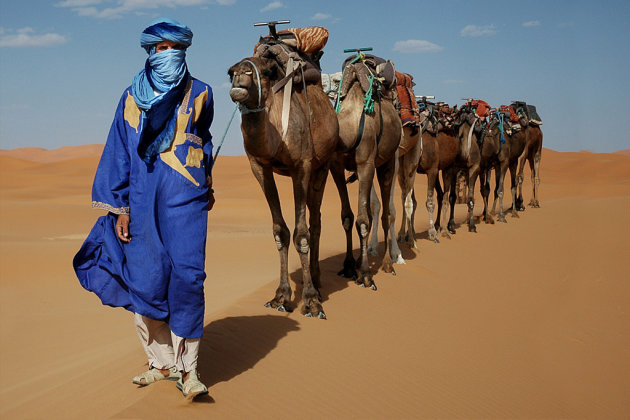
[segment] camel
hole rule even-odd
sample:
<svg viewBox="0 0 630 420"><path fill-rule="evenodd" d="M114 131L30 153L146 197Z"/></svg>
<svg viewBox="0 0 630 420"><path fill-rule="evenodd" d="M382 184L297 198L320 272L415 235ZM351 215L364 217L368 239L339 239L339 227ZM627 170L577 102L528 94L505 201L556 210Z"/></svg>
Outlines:
<svg viewBox="0 0 630 420"><path fill-rule="evenodd" d="M427 175L427 196L425 205L429 213L429 238L438 243L433 214L435 207L433 197L436 189L441 193L438 178L440 162L440 146L438 140L440 133L438 125L437 113L434 104L428 103L424 100L419 104L423 110L422 117L420 139L414 148L404 155L399 157L399 167L398 178L401 191L404 214L398 234L397 240L406 243L411 249L417 249L415 237L415 212L417 204L413 187L416 173L423 173ZM407 129L404 134L407 135ZM438 193L438 201L440 197Z"/></svg>
<svg viewBox="0 0 630 420"><path fill-rule="evenodd" d="M522 102L515 102L513 105L518 116L527 120L528 124L526 128L526 140L524 150L519 158L518 171L518 177L519 191L517 201L517 209L521 211L525 210L523 203L522 185L525 161L528 161L530 166L532 187L533 191L529 206L535 208L540 208L540 203L538 197L538 191L540 183L540 166L542 151L543 134L539 126L543 123L530 117L529 106Z"/></svg>
<svg viewBox="0 0 630 420"><path fill-rule="evenodd" d="M456 159L454 172L450 178L444 180L444 193L442 201L442 219L440 225L440 232L443 237L450 238L449 233L454 231L455 178L458 169L465 171L466 179L468 215L468 228L470 232L477 232L473 215L474 205L474 187L480 168L480 150L478 145L481 134L481 125L478 117L470 103L466 103L457 111L457 128L455 128L456 135L459 145L459 149ZM450 204L450 214L448 223L444 223L446 216Z"/></svg>
<svg viewBox="0 0 630 420"><path fill-rule="evenodd" d="M488 204L490 189L490 178L492 169L495 169L496 179L496 189L495 194L500 195L501 204L498 220L501 222L507 222L503 214L502 208L503 186L503 180L509 164L510 152L510 145L506 138L506 125L502 114L494 110L490 112L489 120L484 138L480 148L480 170L479 174L480 188L484 206L482 217L486 224L495 223L492 214L488 209Z"/></svg>
<svg viewBox="0 0 630 420"><path fill-rule="evenodd" d="M399 180L401 187L408 177L402 180L400 170L404 165L408 166L404 171L415 175L415 169L422 153L421 134L429 112L424 106L421 113L413 89L414 84L412 75L396 71L396 107L399 111L403 132L403 136L397 151L395 173ZM378 216L382 206L373 187L369 198L374 221L372 226L371 237L368 247L368 255L378 256ZM395 236L395 222L396 214L393 194L390 195L389 205L392 223L389 229L391 244L391 260L397 264L406 264L398 244L399 239ZM433 188L431 188L430 198L426 200L433 210ZM409 196L407 205L411 205L411 200ZM403 195L403 207L405 204L405 195ZM413 177L410 182L413 188ZM425 102L427 97L423 97Z"/></svg>
<svg viewBox="0 0 630 420"><path fill-rule="evenodd" d="M321 218L320 209L330 163L337 147L339 132L338 122L332 106L322 89L320 81L306 85L303 72L289 74L271 58L256 56L241 60L228 70L232 85L230 92L231 99L238 104L242 114L241 129L246 153L253 173L263 191L271 212L273 227L273 235L280 257L280 283L273 298L265 306L282 311L292 311L290 286L288 272L288 249L290 241L290 232L282 216L280 201L273 173L292 177L295 211L295 227L293 233L293 243L300 257L303 284L301 313L307 316L325 318L320 295L319 245L321 229ZM272 89L280 79L286 81L293 76L301 81L293 86L293 92L286 96L287 85L278 90ZM283 106L288 100L290 105L285 127L283 127ZM308 225L306 219L306 206L309 212Z"/></svg>
<svg viewBox="0 0 630 420"><path fill-rule="evenodd" d="M506 143L505 145L509 150L508 168L510 172L511 182L511 187L512 205L510 209L511 216L515 219L519 217L517 209L517 177L518 161L525 147L528 122L526 118L516 116L512 108L504 105L502 105L499 112L504 112L507 123L508 113L512 118L508 121L509 130L505 130ZM495 172L495 186L493 206L491 210L492 214L496 214L497 199L499 202L499 212L498 221L506 222L503 209L504 181L506 173L504 168L499 172Z"/></svg>
<svg viewBox="0 0 630 420"><path fill-rule="evenodd" d="M377 290L370 271L368 257L368 237L372 223L372 214L369 206L372 187L375 173L379 184L383 202L388 202L391 198L396 161L396 153L402 138L402 124L394 105L394 89L393 65L377 57L366 55L357 51L357 56L344 62L344 74L338 97L339 147L336 159L332 162L331 173L339 191L342 207L341 215L343 227L346 233L346 254L342 270L338 274L353 279L361 286ZM355 225L360 241L360 255L357 262L352 253L352 225L354 217L350 206L345 177L345 170L356 172L359 184L358 207ZM388 206L385 205L381 220L386 240L386 252L383 259L382 268L384 272L395 274L391 258L391 241L389 231L392 216ZM392 74L390 81L386 76L384 82L378 81L379 71Z"/></svg>

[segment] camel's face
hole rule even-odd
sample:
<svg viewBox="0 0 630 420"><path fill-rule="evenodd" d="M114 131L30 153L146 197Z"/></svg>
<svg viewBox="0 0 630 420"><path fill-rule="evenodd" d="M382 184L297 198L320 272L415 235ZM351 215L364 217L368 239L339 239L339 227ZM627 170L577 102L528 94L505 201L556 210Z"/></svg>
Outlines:
<svg viewBox="0 0 630 420"><path fill-rule="evenodd" d="M239 103L244 104L247 99L251 96L257 96L255 79L255 69L253 65L245 61L241 61L230 68L228 72L232 83L232 87L230 91L230 96L233 101ZM249 94L251 89L253 95Z"/></svg>

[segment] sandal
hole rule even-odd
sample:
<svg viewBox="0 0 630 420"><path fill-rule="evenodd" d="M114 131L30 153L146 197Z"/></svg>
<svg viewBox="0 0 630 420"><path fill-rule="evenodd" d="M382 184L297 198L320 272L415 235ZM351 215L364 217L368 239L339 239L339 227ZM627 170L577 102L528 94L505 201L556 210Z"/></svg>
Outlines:
<svg viewBox="0 0 630 420"><path fill-rule="evenodd" d="M208 390L206 386L199 380L199 376L196 370L194 368L189 374L188 378L184 383L181 376L176 385L177 387L187 399L192 399L199 395L203 395L208 394Z"/></svg>
<svg viewBox="0 0 630 420"><path fill-rule="evenodd" d="M181 379L181 374L174 365L173 367L169 368L169 376L164 376L158 368L152 368L145 372L133 378L132 382L137 385L144 386L148 385L161 380L177 380Z"/></svg>

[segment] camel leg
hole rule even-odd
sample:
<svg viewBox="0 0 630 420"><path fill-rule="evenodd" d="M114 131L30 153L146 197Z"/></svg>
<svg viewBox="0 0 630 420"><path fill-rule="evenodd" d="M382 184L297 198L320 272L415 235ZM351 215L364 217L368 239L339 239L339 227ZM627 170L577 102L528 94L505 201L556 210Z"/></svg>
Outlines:
<svg viewBox="0 0 630 420"><path fill-rule="evenodd" d="M484 222L487 224L494 224L494 219L490 214L488 210L488 205L490 189L491 167L480 170L479 178L480 180L480 189L484 205L484 209L482 214Z"/></svg>
<svg viewBox="0 0 630 420"><path fill-rule="evenodd" d="M337 273L339 276L357 281L358 275L356 269L356 263L352 251L352 229L354 218L349 199L343 163L340 159L333 159L330 171L338 191L341 203L341 215L342 225L346 235L346 254L343 265L343 269Z"/></svg>
<svg viewBox="0 0 630 420"><path fill-rule="evenodd" d="M450 239L450 234L455 234L454 221L454 209L456 198L456 184L457 169L453 168L442 171L442 176L444 188L442 203L442 215L440 225L441 236Z"/></svg>
<svg viewBox="0 0 630 420"><path fill-rule="evenodd" d="M399 164L398 151L396 151L394 161L394 173L392 177L388 204L391 222L389 229L391 248L391 259L396 264L406 264L398 244L398 240L395 233L395 225L396 213L394 201L394 183L399 170Z"/></svg>
<svg viewBox="0 0 630 420"><path fill-rule="evenodd" d="M533 197L530 203L530 207L539 208L540 206L538 197L538 193L540 182L540 178L539 173L541 157L541 151L539 150L534 154L533 159L533 163L530 159L530 167L532 175L531 175L533 190Z"/></svg>
<svg viewBox="0 0 630 420"><path fill-rule="evenodd" d="M434 193L438 172L437 168L427 171L427 197L425 205L429 214L429 229L428 231L429 239L437 243L438 241L437 236L437 232L434 225L434 215L433 215L435 207L434 200Z"/></svg>
<svg viewBox="0 0 630 420"><path fill-rule="evenodd" d="M468 216L468 220L469 232L476 232L476 229L473 212L474 208L474 189L477 178L479 175L479 164L475 164L468 169L467 184L468 198L467 196Z"/></svg>
<svg viewBox="0 0 630 420"><path fill-rule="evenodd" d="M422 150L420 141L419 140L414 148L399 158L398 179L401 190L401 194L403 213L400 230L397 238L399 242L405 241L409 247L413 249L417 249L415 237L415 230L413 222L415 206L415 199L413 190L418 162Z"/></svg>
<svg viewBox="0 0 630 420"><path fill-rule="evenodd" d="M368 237L371 228L372 218L369 201L375 173L375 169L373 161L369 161L357 165L357 173L359 185L358 204L358 210L355 225L360 241L360 247L361 253L357 263L359 270L359 276L356 283L364 287L370 287L373 291L377 289L373 281L369 266L367 247L368 249Z"/></svg>
<svg viewBox="0 0 630 420"><path fill-rule="evenodd" d="M439 178L439 174L436 178L435 187L437 198L437 205L438 203L437 213L435 219L435 226L436 232L440 232L441 228L441 216L443 208L443 200L445 195L440 183ZM435 242L438 243L438 235L436 234Z"/></svg>
<svg viewBox="0 0 630 420"><path fill-rule="evenodd" d="M321 233L321 207L328 170L328 166L324 166L316 171L311 175L311 181L309 185L307 204L309 211L309 225L311 246L310 253L310 259L311 277L313 285L317 292L317 295L309 294L307 289L303 287L303 293L304 311L307 316L316 316L321 319L325 319L325 315L321 303L321 295L319 291L321 287L321 275L319 263L319 249Z"/></svg>
<svg viewBox="0 0 630 420"><path fill-rule="evenodd" d="M295 228L293 234L293 242L300 259L302 270L303 296L306 300L304 300L301 308L302 314L307 315L323 317L323 309L320 302L319 293L315 287L311 276L310 257L309 258L311 241L310 232L306 220L306 208L311 172L311 161L303 161L291 174L293 184L295 219Z"/></svg>
<svg viewBox="0 0 630 420"><path fill-rule="evenodd" d="M518 195L516 203L516 207L518 211L524 211L525 209L523 202L523 190L522 192L523 184L524 166L529 154L529 145L526 145L524 150L518 160L518 173L517 177L518 183Z"/></svg>
<svg viewBox="0 0 630 420"><path fill-rule="evenodd" d="M381 208L381 203L379 199L375 189L374 185L373 183L370 192L370 204L372 219L371 235L368 244L368 256L378 256L378 237L379 219Z"/></svg>
<svg viewBox="0 0 630 420"><path fill-rule="evenodd" d="M511 216L515 218L519 218L517 207L517 162L513 162L515 163L510 163L509 169L510 173L511 186L512 204L511 209L510 207Z"/></svg>
<svg viewBox="0 0 630 420"><path fill-rule="evenodd" d="M504 184L505 176L507 169L507 161L505 161L495 167L495 177L496 181L495 192L495 199L493 205L493 214L495 210L495 206L498 196L499 202L499 213L497 221L507 223L505 216L503 204L504 190Z"/></svg>
<svg viewBox="0 0 630 420"><path fill-rule="evenodd" d="M393 182L395 178L395 173L397 158L397 154L387 162L383 164L376 169L377 176L381 192L381 198L383 202L388 204L383 206L382 217L382 224L386 246L386 251L383 258L382 267L383 271L387 273L396 274L393 266L392 253L393 242L390 234L390 230L394 225L394 219L395 215L391 213L391 207L389 204L393 202L392 189L393 191Z"/></svg>
<svg viewBox="0 0 630 420"><path fill-rule="evenodd" d="M278 194L271 166L263 166L258 163L254 159L250 158L250 163L253 174L261 186L268 204L272 216L273 232L274 239L280 256L280 283L275 293L275 297L270 301L265 304L266 307L273 308L283 312L287 311L291 312L293 309L291 305L291 290L288 278L288 248L290 241L290 232L282 216L281 208Z"/></svg>

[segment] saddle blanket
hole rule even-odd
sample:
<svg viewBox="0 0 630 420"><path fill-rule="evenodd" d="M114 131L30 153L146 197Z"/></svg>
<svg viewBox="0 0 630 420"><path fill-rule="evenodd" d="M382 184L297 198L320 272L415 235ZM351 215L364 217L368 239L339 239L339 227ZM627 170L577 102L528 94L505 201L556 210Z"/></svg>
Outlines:
<svg viewBox="0 0 630 420"><path fill-rule="evenodd" d="M398 97L400 105L400 115L403 126L417 124L420 120L418 104L416 103L415 96L412 88L415 84L413 81L413 76L405 73L396 72L395 72L397 84L396 85Z"/></svg>

